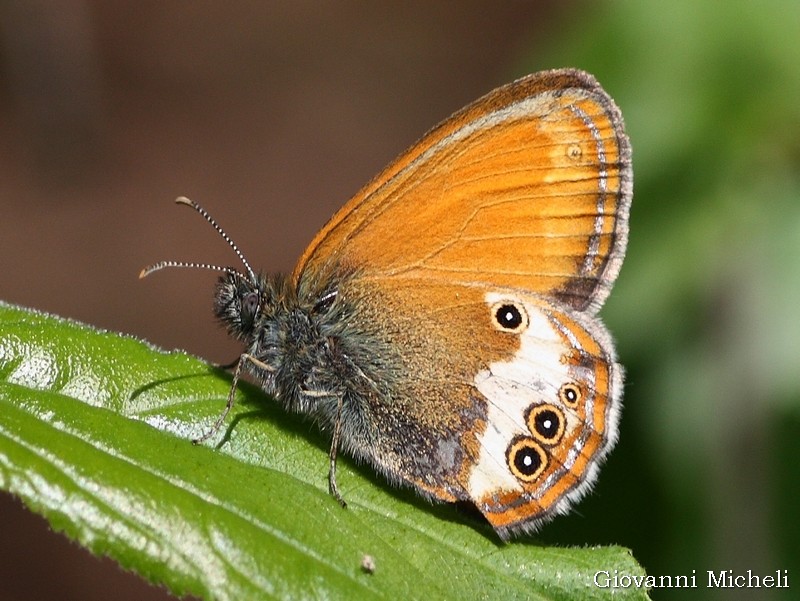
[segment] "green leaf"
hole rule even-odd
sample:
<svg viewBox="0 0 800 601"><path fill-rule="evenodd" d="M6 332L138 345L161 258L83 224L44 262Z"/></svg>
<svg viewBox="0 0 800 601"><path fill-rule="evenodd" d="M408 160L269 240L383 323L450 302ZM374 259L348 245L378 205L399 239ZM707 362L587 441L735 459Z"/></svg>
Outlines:
<svg viewBox="0 0 800 601"><path fill-rule="evenodd" d="M647 599L645 589L598 588L594 583L595 572L644 575L625 548L545 548L524 540L502 545L487 525L449 505L429 505L409 492L390 488L368 470L341 459L337 475L348 508L343 510L327 491L327 443L307 422L286 414L256 388L243 383L223 432L208 446L192 446L190 439L203 433L222 410L230 385L230 375L184 353L161 351L143 342L40 313L0 304L0 485L49 520L50 524L98 555L107 555L150 581L164 584L173 592L223 600L320 598L339 599L601 599L606 598ZM374 559L374 574L362 568L365 555Z"/></svg>

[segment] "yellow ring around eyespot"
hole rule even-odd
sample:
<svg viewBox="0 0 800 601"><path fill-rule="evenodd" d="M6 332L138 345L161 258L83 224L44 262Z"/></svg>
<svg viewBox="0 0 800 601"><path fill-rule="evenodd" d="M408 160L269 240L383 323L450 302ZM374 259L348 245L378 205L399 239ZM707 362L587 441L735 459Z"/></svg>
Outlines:
<svg viewBox="0 0 800 601"><path fill-rule="evenodd" d="M583 399L584 397L584 393L581 386L575 383L567 383L562 385L558 393L559 400L566 406L570 408L576 408Z"/></svg>
<svg viewBox="0 0 800 601"><path fill-rule="evenodd" d="M518 334L526 330L529 324L529 316L524 306L520 302L510 299L503 299L492 304L490 308L491 318L493 326L501 332L505 332ZM502 323L505 318L509 325Z"/></svg>
<svg viewBox="0 0 800 601"><path fill-rule="evenodd" d="M508 466L511 472L515 477L524 482L531 482L535 480L543 473L547 466L547 456L544 450L534 439L527 437L519 437L508 447L507 454L507 460ZM520 454L528 451L536 455L536 466L533 471L527 472L528 467L533 466L534 460L530 466L525 465L526 460L526 456L520 456ZM533 461L533 455L528 454L527 457Z"/></svg>
<svg viewBox="0 0 800 601"><path fill-rule="evenodd" d="M566 420L563 411L557 406L551 404L533 405L527 413L526 420L527 425L533 437L539 442L546 445L554 445L559 443L564 435L566 424ZM547 436L537 429L536 418L546 411L554 413L558 422L556 431L552 436Z"/></svg>

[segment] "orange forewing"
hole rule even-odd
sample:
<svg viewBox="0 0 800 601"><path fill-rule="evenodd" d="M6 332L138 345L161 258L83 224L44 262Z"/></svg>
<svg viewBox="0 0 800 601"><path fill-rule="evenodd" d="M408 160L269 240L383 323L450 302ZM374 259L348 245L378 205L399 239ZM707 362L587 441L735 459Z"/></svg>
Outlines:
<svg viewBox="0 0 800 601"><path fill-rule="evenodd" d="M618 269L625 243L630 185L629 151L617 108L591 76L573 70L532 75L496 90L463 109L432 130L350 200L317 235L299 261L293 276L297 281L305 270L322 268L330 261L356 265L365 277L386 278L438 279L453 283L513 288L554 296L577 309L600 305Z"/></svg>

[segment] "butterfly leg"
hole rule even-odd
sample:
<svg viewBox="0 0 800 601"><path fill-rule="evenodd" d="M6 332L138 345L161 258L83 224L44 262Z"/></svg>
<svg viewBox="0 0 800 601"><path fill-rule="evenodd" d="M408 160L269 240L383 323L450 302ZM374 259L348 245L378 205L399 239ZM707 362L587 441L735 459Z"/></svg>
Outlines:
<svg viewBox="0 0 800 601"><path fill-rule="evenodd" d="M228 395L226 407L211 428L201 436L192 440L192 444L199 444L204 442L216 434L224 423L228 415L234 404L236 390L241 372L245 361L249 361L258 367L270 371L274 371L274 369L249 354L243 353L235 364L236 366L233 376L231 388ZM231 363L230 367L234 366Z"/></svg>
<svg viewBox="0 0 800 601"><path fill-rule="evenodd" d="M331 447L329 452L330 466L328 479L329 481L329 492L340 504L344 509L347 505L339 491L336 481L336 462L341 432L341 423L343 403L343 394L338 394L337 415L333 431Z"/></svg>

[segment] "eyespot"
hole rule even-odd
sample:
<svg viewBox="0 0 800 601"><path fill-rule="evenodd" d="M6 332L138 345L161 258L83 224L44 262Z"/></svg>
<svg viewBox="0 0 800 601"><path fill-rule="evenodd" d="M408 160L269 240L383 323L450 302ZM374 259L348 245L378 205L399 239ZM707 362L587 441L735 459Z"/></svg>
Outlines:
<svg viewBox="0 0 800 601"><path fill-rule="evenodd" d="M572 160L576 160L581 157L582 153L581 147L577 144L571 144L566 147L566 156Z"/></svg>
<svg viewBox="0 0 800 601"><path fill-rule="evenodd" d="M574 383L568 383L561 386L558 393L559 399L562 403L568 407L573 408L577 407L577 406L583 398L583 392L580 386Z"/></svg>
<svg viewBox="0 0 800 601"><path fill-rule="evenodd" d="M527 414L526 421L529 429L535 439L543 444L550 445L555 445L562 439L566 425L566 420L564 415L560 408L550 404L532 405Z"/></svg>
<svg viewBox="0 0 800 601"><path fill-rule="evenodd" d="M545 469L547 465L547 457L542 447L531 438L527 437L517 437L509 446L507 452L507 463L512 474L519 479L525 482L530 482L538 478Z"/></svg>
<svg viewBox="0 0 800 601"><path fill-rule="evenodd" d="M521 332L527 328L529 321L528 315L523 305L517 302L508 300L495 303L491 308L494 326L502 331L517 333Z"/></svg>

